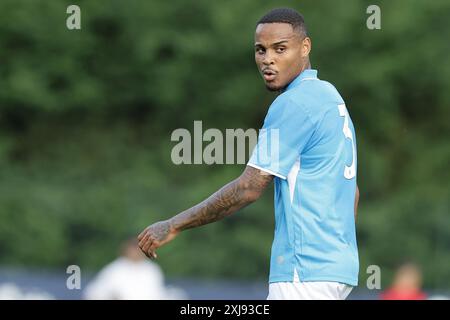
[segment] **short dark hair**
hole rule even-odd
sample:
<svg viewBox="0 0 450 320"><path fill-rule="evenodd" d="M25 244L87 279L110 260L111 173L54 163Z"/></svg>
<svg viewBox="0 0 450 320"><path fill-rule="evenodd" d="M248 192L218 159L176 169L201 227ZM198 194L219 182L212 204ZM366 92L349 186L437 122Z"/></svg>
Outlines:
<svg viewBox="0 0 450 320"><path fill-rule="evenodd" d="M303 17L300 13L293 9L289 8L275 8L270 11L260 18L256 25L267 23L286 23L291 24L294 30L298 30L303 36L308 36L306 25Z"/></svg>

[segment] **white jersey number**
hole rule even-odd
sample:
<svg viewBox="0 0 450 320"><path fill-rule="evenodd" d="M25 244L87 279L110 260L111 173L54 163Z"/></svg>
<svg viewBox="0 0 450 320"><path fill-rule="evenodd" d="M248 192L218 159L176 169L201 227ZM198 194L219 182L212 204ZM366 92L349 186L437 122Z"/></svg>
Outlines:
<svg viewBox="0 0 450 320"><path fill-rule="evenodd" d="M355 177L356 175L356 165L355 161L356 155L356 151L354 139L353 134L349 126L349 115L347 110L345 104L340 104L339 106L338 104L339 112L340 116L344 117L344 122L343 131L344 135L346 138L351 140L352 146L352 162L350 166L345 165L344 173L344 177L347 179L351 179Z"/></svg>

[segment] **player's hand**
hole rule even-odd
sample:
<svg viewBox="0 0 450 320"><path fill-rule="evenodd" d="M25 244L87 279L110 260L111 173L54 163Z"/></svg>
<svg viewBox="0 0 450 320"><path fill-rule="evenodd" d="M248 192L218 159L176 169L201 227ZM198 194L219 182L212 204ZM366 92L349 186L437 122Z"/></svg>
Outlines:
<svg viewBox="0 0 450 320"><path fill-rule="evenodd" d="M178 233L177 231L172 228L169 221L165 220L153 224L149 226L143 231L142 231L138 237L139 243L140 248L146 256L152 259L157 258L157 255L155 251L158 248L174 239Z"/></svg>

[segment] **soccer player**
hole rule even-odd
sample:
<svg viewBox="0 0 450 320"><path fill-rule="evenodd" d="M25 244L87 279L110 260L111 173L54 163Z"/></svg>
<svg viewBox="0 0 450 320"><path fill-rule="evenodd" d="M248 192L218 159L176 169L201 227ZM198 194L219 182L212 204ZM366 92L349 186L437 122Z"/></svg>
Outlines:
<svg viewBox="0 0 450 320"><path fill-rule="evenodd" d="M271 254L268 299L345 299L357 283L359 266L355 227L355 223L359 194L356 182L357 162L355 131L344 101L333 85L317 78L317 70L311 69L309 58L311 43L303 17L296 10L280 8L269 12L257 22L255 36L255 61L268 90L280 93L270 106L252 156L241 176L227 184L204 201L167 220L151 224L138 236L140 249L151 258L156 258L156 249L172 240L182 231L220 220L257 200L270 183L275 182L275 233Z"/></svg>

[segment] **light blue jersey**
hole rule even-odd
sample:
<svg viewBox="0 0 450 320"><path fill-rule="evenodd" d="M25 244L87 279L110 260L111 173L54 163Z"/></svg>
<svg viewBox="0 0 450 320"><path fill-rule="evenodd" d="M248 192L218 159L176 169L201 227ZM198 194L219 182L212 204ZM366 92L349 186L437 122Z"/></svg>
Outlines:
<svg viewBox="0 0 450 320"><path fill-rule="evenodd" d="M355 132L353 125L342 98L334 86L329 83L318 79L316 70L307 69L291 82L283 93L277 97L270 107L259 135L258 142L247 165L260 169L274 175L275 193L275 235L272 247L269 282L316 281L325 281L338 282L357 286L359 265L355 230L354 207L356 184L357 161Z"/></svg>

